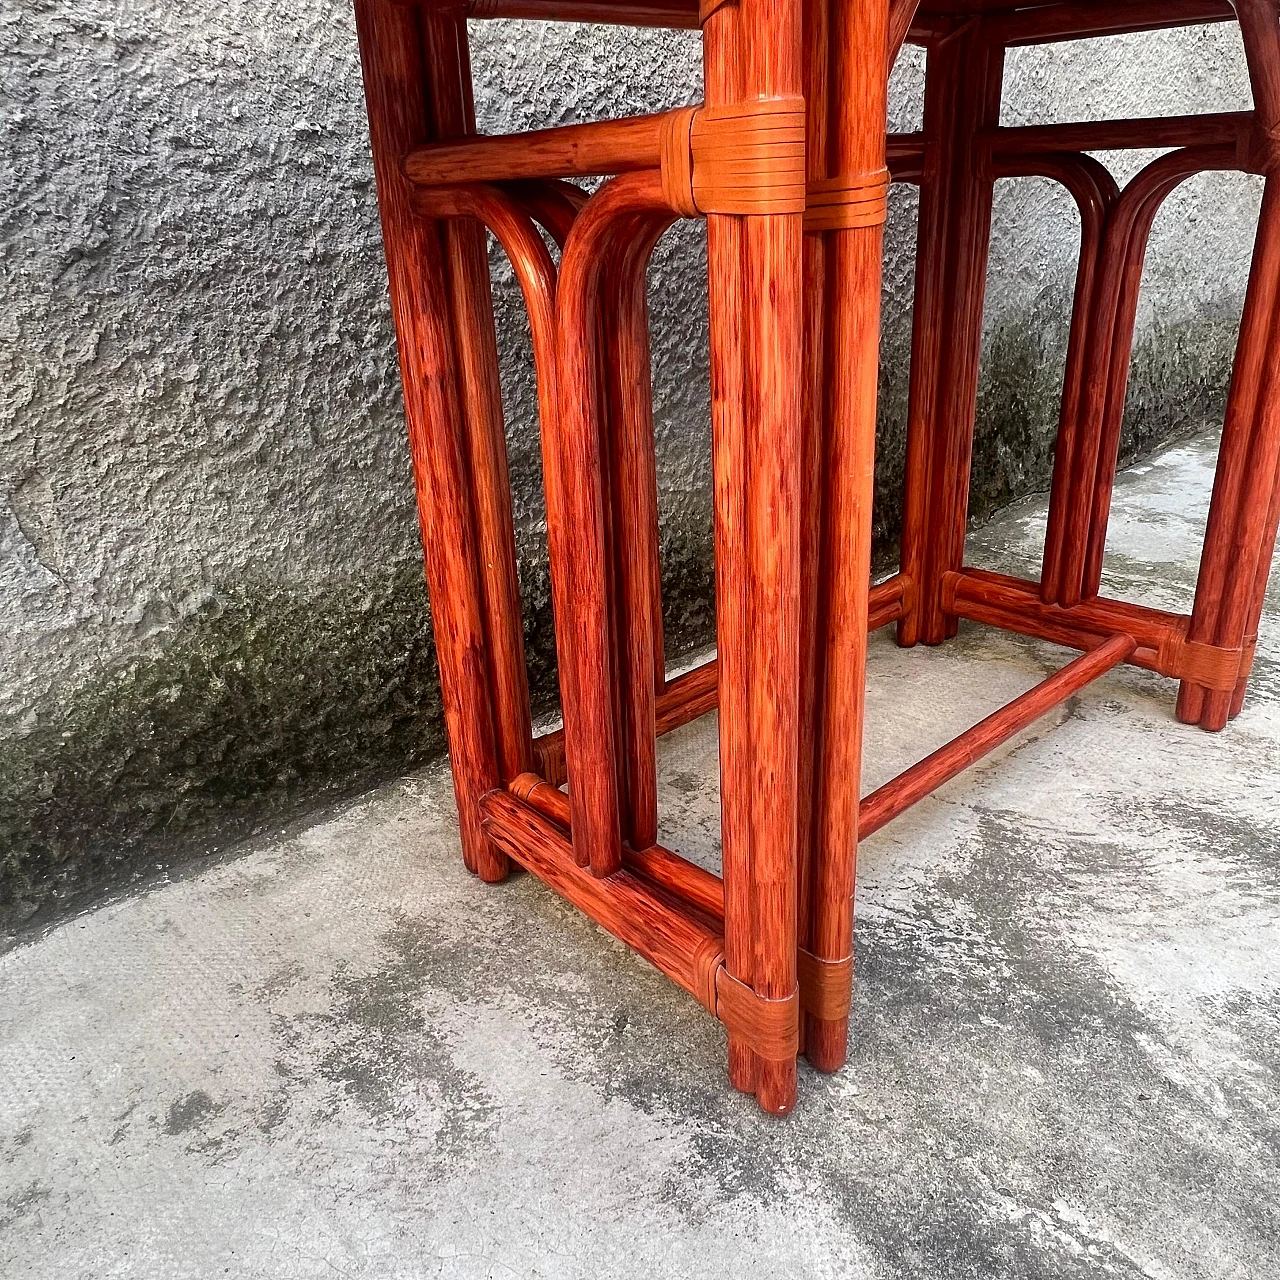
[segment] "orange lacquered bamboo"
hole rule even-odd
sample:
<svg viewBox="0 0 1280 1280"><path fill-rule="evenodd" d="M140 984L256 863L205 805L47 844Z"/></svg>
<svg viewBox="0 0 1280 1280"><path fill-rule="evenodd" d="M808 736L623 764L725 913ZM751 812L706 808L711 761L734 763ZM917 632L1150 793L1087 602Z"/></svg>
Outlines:
<svg viewBox="0 0 1280 1280"><path fill-rule="evenodd" d="M655 844L657 836L656 725L656 670L661 659L662 639L657 490L645 271L654 245L673 219L666 214L656 220L629 230L624 243L613 252L606 276L606 396L611 436L609 453L613 466L614 551L617 588L619 667L622 675L623 759L627 797L625 830L628 844L641 850Z"/></svg>
<svg viewBox="0 0 1280 1280"><path fill-rule="evenodd" d="M1090 652L1109 636L1122 632L1134 637L1137 647L1129 663L1169 675L1166 661L1176 657L1177 645L1186 635L1187 617L1099 596L1070 607L1043 603L1034 582L968 567L959 573L948 574L944 582L944 606L951 615Z"/></svg>
<svg viewBox="0 0 1280 1280"><path fill-rule="evenodd" d="M1135 119L1056 123L1047 125L991 127L982 131L980 140L994 151L1007 156L1031 154L1226 145L1240 148L1243 155L1251 134L1253 111Z"/></svg>
<svg viewBox="0 0 1280 1280"><path fill-rule="evenodd" d="M424 139L428 117L418 14L380 0L358 0L355 7L393 313L396 326L445 717L464 856L467 867L490 881L506 875L507 859L493 850L480 828L480 798L499 783L476 538L466 464L458 428L460 409L450 304L444 290L446 267L439 226L414 214L410 191L399 172L398 157Z"/></svg>
<svg viewBox="0 0 1280 1280"><path fill-rule="evenodd" d="M1265 603L1280 524L1280 472L1273 480L1272 497L1263 532L1263 538L1254 581L1253 596L1244 633L1244 648L1249 655L1253 654L1258 643L1261 618ZM1231 699L1228 718L1235 719L1244 708L1250 673L1246 671L1239 679Z"/></svg>
<svg viewBox="0 0 1280 1280"><path fill-rule="evenodd" d="M699 23L699 0L471 0L468 9L470 17L477 19L503 18L548 21L612 24L643 27L698 29Z"/></svg>
<svg viewBox="0 0 1280 1280"><path fill-rule="evenodd" d="M901 567L918 589L898 628L899 644L939 643L952 632L939 607L940 576L962 562L977 389L977 375L993 181L986 148L977 143L978 132L998 122L1003 52L989 41L983 19L974 19L931 49L925 104L925 133L930 141L922 183L904 501Z"/></svg>
<svg viewBox="0 0 1280 1280"><path fill-rule="evenodd" d="M1268 172L1242 321L1189 636L1193 640L1231 646L1245 639L1258 595L1262 552L1273 544L1270 527L1275 504L1267 486L1277 483L1276 471L1268 466L1280 426L1274 365L1280 340L1280 191L1275 142L1264 141L1263 167ZM1280 123L1280 34L1271 0L1237 0L1261 140L1274 139ZM1186 682L1179 693L1178 718L1215 732L1223 728L1244 696L1239 686L1232 696Z"/></svg>
<svg viewBox="0 0 1280 1280"><path fill-rule="evenodd" d="M797 935L799 948L807 950L811 944L816 846L817 787L825 665L820 659L825 611L822 578L822 544L826 455L829 434L826 355L830 305L827 233L806 228L802 250L803 357L801 475L800 683L798 720L797 809ZM810 186L830 176L828 157L830 125L830 0L804 4L804 70L806 118L806 181ZM804 1048L806 1015L801 1016L801 1044Z"/></svg>
<svg viewBox="0 0 1280 1280"><path fill-rule="evenodd" d="M483 798L484 831L510 858L529 870L624 943L633 948L713 1012L715 1008L715 975L722 962L723 939L705 924L689 916L671 896L622 869L603 880L577 864L568 838L558 827L527 804L504 791L496 791Z"/></svg>
<svg viewBox="0 0 1280 1280"><path fill-rule="evenodd" d="M655 843L639 851L624 847L621 855L624 866L674 894L681 900L698 909L720 929L724 923L724 893L722 881L713 874ZM528 775L514 781L508 789L568 832L571 821L569 798L566 794L536 775Z"/></svg>
<svg viewBox="0 0 1280 1280"><path fill-rule="evenodd" d="M537 382L544 483L548 513L563 512L565 504L561 477L555 304L556 271L549 252L529 217L521 211L512 195L492 186L460 186L436 189L420 189L414 193L416 204L443 217L469 216L481 219L503 246L521 288L529 318ZM558 649L563 655L571 641L569 620L573 609L567 573L552 574L553 607L556 621ZM553 562L563 563L570 554L564 519L548 518L548 540ZM571 684L574 668L561 658L560 675L562 706L576 699Z"/></svg>
<svg viewBox="0 0 1280 1280"><path fill-rule="evenodd" d="M920 4L920 0L892 0L889 7L888 28L886 47L886 69L891 71L908 36Z"/></svg>
<svg viewBox="0 0 1280 1280"><path fill-rule="evenodd" d="M1109 208L1089 302L1091 315L1074 422L1065 419L1057 454L1063 469L1055 482L1062 504L1051 503L1049 553L1057 552L1057 562L1046 575L1047 590L1055 589L1056 602L1069 606L1098 593L1112 486L1119 446L1137 300L1145 252L1153 222L1163 200L1186 178L1206 168L1231 166L1232 148L1206 147L1173 152L1148 165Z"/></svg>
<svg viewBox="0 0 1280 1280"><path fill-rule="evenodd" d="M976 133L998 120L1003 74L1003 49L993 43L980 20L970 31L958 32L947 56L956 60L957 105L954 126L948 137L947 153L955 172L950 197L954 204L947 281L950 311L946 342L945 376L934 410L937 416L928 540L925 575L920 584L925 642L935 644L955 634L954 624L941 614L939 595L941 574L961 566L967 529L969 485L977 401L981 333L994 183L981 147L976 145Z"/></svg>
<svg viewBox="0 0 1280 1280"><path fill-rule="evenodd" d="M864 839L1070 697L1132 655L1137 643L1128 635L1115 635L986 719L868 796L861 805L860 827Z"/></svg>
<svg viewBox="0 0 1280 1280"><path fill-rule="evenodd" d="M657 699L655 723L657 734L661 736L715 709L717 702L719 671L718 661L714 659L669 681L665 690Z"/></svg>
<svg viewBox="0 0 1280 1280"><path fill-rule="evenodd" d="M1007 155L1001 152L992 157L996 177L1040 175L1062 183L1075 199L1081 220L1080 248L1053 471L1041 581L1041 597L1047 604L1060 601L1064 549L1075 515L1070 484L1071 460L1074 456L1084 384L1088 375L1091 328L1096 319L1094 302L1104 230L1109 212L1120 196L1114 179L1096 159L1083 155L1060 154L1036 155Z"/></svg>
<svg viewBox="0 0 1280 1280"><path fill-rule="evenodd" d="M490 136L423 145L409 150L403 161L405 175L413 184L428 186L461 183L579 177L658 169L661 161L661 137L666 115L661 114L564 126L509 135Z"/></svg>
<svg viewBox="0 0 1280 1280"><path fill-rule="evenodd" d="M472 220L450 220L443 227L466 449L475 519L500 776L505 781L526 771L532 765L532 732L497 346L484 230ZM475 133L465 26L455 11L427 10L422 15L424 56L433 70L427 79L433 136L439 139L456 138Z"/></svg>
<svg viewBox="0 0 1280 1280"><path fill-rule="evenodd" d="M563 180L547 179L532 179L502 184L503 188L529 216L545 229L562 251L577 214L588 196L579 188Z"/></svg>
<svg viewBox="0 0 1280 1280"><path fill-rule="evenodd" d="M748 721L749 655L752 609L747 563L745 503L748 463L744 416L742 219L714 213L707 218L713 478L715 505L715 551L722 867L725 896L725 956L728 973L749 984L753 977L751 859L751 741ZM735 4L718 7L703 27L705 99L708 106L719 106L743 100L739 7ZM731 1033L728 1039L729 1080L740 1092L756 1092L756 1057L745 1037Z"/></svg>
<svg viewBox="0 0 1280 1280"><path fill-rule="evenodd" d="M1088 543L1083 569L1081 598L1089 598L1100 591L1108 521L1119 454L1139 294L1147 247L1154 221L1164 201L1185 179L1210 169L1235 169L1236 155L1231 147L1189 148L1163 158L1169 168L1160 174L1138 174L1122 196L1122 204L1131 192L1142 195L1142 202L1132 221L1121 267L1121 277L1113 325L1112 348L1107 370L1098 455L1092 489L1092 506L1088 510ZM1119 206L1113 216L1120 217Z"/></svg>
<svg viewBox="0 0 1280 1280"><path fill-rule="evenodd" d="M1008 46L1053 42L1066 39L1082 39L1230 20L1234 15L1229 0L1124 0L1079 0L1075 3L1028 5L1006 13L995 14L991 19L992 36Z"/></svg>
<svg viewBox="0 0 1280 1280"><path fill-rule="evenodd" d="M655 703L655 734L660 737L714 710L718 704L719 663L715 659L669 681L664 691L657 696ZM539 773L557 785L566 779L563 770L563 731L557 730L535 739L535 752L539 759Z"/></svg>
<svg viewBox="0 0 1280 1280"><path fill-rule="evenodd" d="M868 632L873 631L896 622L903 616L914 587L905 574L899 573L870 588L868 600Z"/></svg>
<svg viewBox="0 0 1280 1280"><path fill-rule="evenodd" d="M746 216L743 227L744 405L745 439L750 466L744 515L751 603L749 722L752 747L751 866L754 992L768 1001L789 998L796 992L797 767L798 746L801 426L800 365L802 354L802 213ZM803 94L801 0L741 0L739 7L744 100L796 97ZM795 1105L796 1062L757 1055L756 1098L763 1111L785 1113ZM876 57L883 57L883 33Z"/></svg>
<svg viewBox="0 0 1280 1280"><path fill-rule="evenodd" d="M562 256L557 301L559 400L558 433L564 509L553 514L563 531L566 560L552 563L552 573L565 575L573 598L560 664L570 666L573 696L563 703L567 765L574 811L573 832L575 855L598 876L608 876L618 869L621 825L615 696L617 690L610 595L612 576L605 501L598 376L598 294L604 263L600 247L610 243L616 223L665 209L659 174L627 174L603 186L578 215Z"/></svg>
<svg viewBox="0 0 1280 1280"><path fill-rule="evenodd" d="M825 521L821 574L824 589L822 701L814 866L807 950L821 961L842 963L852 956L853 906L865 692L878 364L882 225L828 233L828 342L824 368L827 391L827 436L824 449ZM831 133L827 161L831 175L874 173L885 167L888 7L884 0L833 0L831 30ZM831 1072L843 1065L847 1054L848 1010L835 1017L806 1016L805 1055L816 1068Z"/></svg>

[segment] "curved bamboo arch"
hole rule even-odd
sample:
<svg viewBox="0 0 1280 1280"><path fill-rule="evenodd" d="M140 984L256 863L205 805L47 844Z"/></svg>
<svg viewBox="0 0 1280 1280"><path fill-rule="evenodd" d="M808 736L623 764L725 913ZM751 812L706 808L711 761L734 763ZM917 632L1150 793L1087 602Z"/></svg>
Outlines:
<svg viewBox="0 0 1280 1280"><path fill-rule="evenodd" d="M598 875L609 875L619 866L619 835L624 823L619 781L618 709L610 695L619 682L607 678L613 663L611 592L615 571L610 548L609 510L603 486L609 445L601 423L600 347L601 311L599 300L610 248L616 248L622 231L657 217L674 222L658 172L625 174L608 182L581 208L562 254L557 309L557 339L560 411L557 431L565 500L561 511L548 510L548 521L558 520L573 535L562 561L551 568L565 577L575 605L560 635L561 669L572 668L570 682L578 695L566 706L565 735L575 859ZM638 254L623 263L623 283L636 277ZM647 680L637 678L636 689L653 687L653 657L649 656ZM652 644L652 627L645 630Z"/></svg>
<svg viewBox="0 0 1280 1280"><path fill-rule="evenodd" d="M1152 226L1165 200L1183 181L1204 171L1237 168L1236 148L1217 145L1175 149L1142 168L1121 192L1106 167L1083 153L1032 153L992 157L995 177L1042 176L1062 183L1074 197L1081 216L1081 247L1041 582L1042 601L1069 607L1097 595L1100 588L1107 525L1118 457L1141 278Z"/></svg>
<svg viewBox="0 0 1280 1280"><path fill-rule="evenodd" d="M1094 315L1093 301L1101 261L1103 237L1108 217L1121 195L1113 176L1098 160L1081 153L1055 153L993 156L993 173L996 178L1039 176L1060 183L1075 200L1081 221L1081 240L1051 489L1046 547L1041 580L1041 595L1046 603L1056 602L1061 592L1061 555L1048 553L1048 548L1062 545L1070 519L1069 461L1074 452L1083 390L1089 368L1086 358Z"/></svg>
<svg viewBox="0 0 1280 1280"><path fill-rule="evenodd" d="M1116 298L1111 352L1094 478L1088 544L1083 562L1082 597L1091 598L1100 591L1107 527L1119 452L1139 295L1148 244L1156 216L1169 196L1185 181L1203 172L1236 168L1235 148L1206 147L1180 149L1157 159L1140 172L1125 189L1113 215L1119 227L1126 219L1129 223Z"/></svg>

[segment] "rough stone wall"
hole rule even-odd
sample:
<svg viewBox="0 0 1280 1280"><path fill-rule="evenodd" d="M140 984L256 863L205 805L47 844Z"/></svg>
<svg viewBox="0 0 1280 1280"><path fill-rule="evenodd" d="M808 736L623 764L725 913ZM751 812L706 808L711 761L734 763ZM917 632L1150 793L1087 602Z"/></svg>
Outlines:
<svg viewBox="0 0 1280 1280"><path fill-rule="evenodd" d="M435 677L351 18L345 0L227 0L187 8L147 0L0 0L0 793L0 926L26 927L245 833L419 763L441 748ZM1046 482L1076 249L1075 216L1061 192L1030 179L1001 185L997 203L975 481L975 516ZM1136 453L1220 410L1258 198L1252 179L1200 178L1169 203L1153 241L1125 445ZM698 42L688 34L491 23L473 29L481 127L498 130L654 109L697 98ZM651 279L670 641L685 648L710 634L710 478L701 236L686 226L661 245ZM1014 54L1008 75L1009 120L1243 107L1249 95L1235 30L1209 27L1138 42L1121 40ZM535 686L544 705L554 686L529 338L509 270L494 256L513 478ZM889 238L877 535L886 547L896 527L909 354L913 193L896 192ZM893 126L918 120L923 61L909 52L894 75Z"/></svg>

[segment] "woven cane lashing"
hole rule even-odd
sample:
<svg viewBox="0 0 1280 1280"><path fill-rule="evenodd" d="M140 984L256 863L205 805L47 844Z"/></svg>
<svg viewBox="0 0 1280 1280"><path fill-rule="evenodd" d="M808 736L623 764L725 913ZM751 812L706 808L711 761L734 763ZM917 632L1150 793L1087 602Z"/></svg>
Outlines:
<svg viewBox="0 0 1280 1280"><path fill-rule="evenodd" d="M806 232L817 233L879 226L885 222L887 214L887 196L890 178L887 168L876 171L810 181L807 190L807 203L804 226Z"/></svg>
<svg viewBox="0 0 1280 1280"><path fill-rule="evenodd" d="M691 132L694 202L702 213L759 215L803 213L805 206L805 103L801 97L749 101L722 106L705 107L694 116Z"/></svg>
<svg viewBox="0 0 1280 1280"><path fill-rule="evenodd" d="M1240 678L1250 673L1253 655L1240 648L1225 648L1201 642L1187 640L1180 634L1174 634L1167 650L1163 645L1160 656L1162 673L1210 690L1233 692Z"/></svg>
<svg viewBox="0 0 1280 1280"><path fill-rule="evenodd" d="M797 967L801 1006L808 1013L822 1020L837 1020L848 1015L852 996L853 956L838 961L824 960L801 948L797 956Z"/></svg>
<svg viewBox="0 0 1280 1280"><path fill-rule="evenodd" d="M661 175L664 197L673 211L684 217L696 217L700 212L693 195L693 163L691 138L693 123L700 109L691 107L672 111L664 118L660 140L661 164Z"/></svg>
<svg viewBox="0 0 1280 1280"><path fill-rule="evenodd" d="M722 966L716 976L716 1015L731 1033L741 1035L750 1042L752 1050L760 1057L774 1061L794 1060L799 1048L799 991L780 999L767 999L758 995L750 986L734 978Z"/></svg>
<svg viewBox="0 0 1280 1280"><path fill-rule="evenodd" d="M750 101L715 107L689 108L669 113L663 124L661 139L661 170L664 195L673 211L688 216L711 214L756 215L799 214L805 210L805 111L802 97Z"/></svg>

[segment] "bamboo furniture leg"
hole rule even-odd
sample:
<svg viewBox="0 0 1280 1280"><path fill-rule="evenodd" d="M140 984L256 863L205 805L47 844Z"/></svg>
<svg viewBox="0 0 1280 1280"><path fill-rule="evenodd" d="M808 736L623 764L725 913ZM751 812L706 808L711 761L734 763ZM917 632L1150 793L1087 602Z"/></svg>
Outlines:
<svg viewBox="0 0 1280 1280"><path fill-rule="evenodd" d="M978 364L993 183L984 151L975 145L978 132L998 123L1004 49L990 38L985 22L976 16L930 46L925 108L925 132L936 144L928 153L922 189L901 569L916 587L915 599L899 626L898 639L901 645L937 644L955 634L955 624L941 610L942 574L959 568L963 559L972 441L976 413Z"/></svg>
<svg viewBox="0 0 1280 1280"><path fill-rule="evenodd" d="M829 30L813 32L808 47L811 60L828 51L826 66L811 70L810 116L826 114L825 129L812 128L809 155L810 209L806 219L814 291L824 301L812 325L814 340L809 352L815 463L823 483L817 566L823 589L816 613L818 637L817 714L811 739L813 800L807 900L801 922L802 999L806 1013L804 1039L806 1057L818 1070L835 1071L845 1063L852 978L853 896L856 858L869 603L882 241L888 180L883 126L887 108L887 74L888 7L854 0L838 0L831 7ZM844 200L855 191L854 202L829 206L816 202L831 193ZM829 102L819 90L824 80L831 86Z"/></svg>
<svg viewBox="0 0 1280 1280"><path fill-rule="evenodd" d="M409 187L398 169L398 157L429 134L430 125L419 54L420 31L416 13L381 0L356 0L356 18L362 46L372 142L408 420L451 759L466 865L487 880L500 880L507 872L507 858L492 846L481 829L480 799L502 783L491 691L491 652L485 625L485 599L466 437L461 429L463 403L483 414L482 422L468 421L473 440L489 430L492 420L484 395L494 389L488 380L460 389L446 253L441 226L414 214ZM485 308L473 291L475 280L458 280L458 313L473 326L468 336L477 362L484 361L490 336L478 330ZM497 465L493 449L485 461Z"/></svg>

